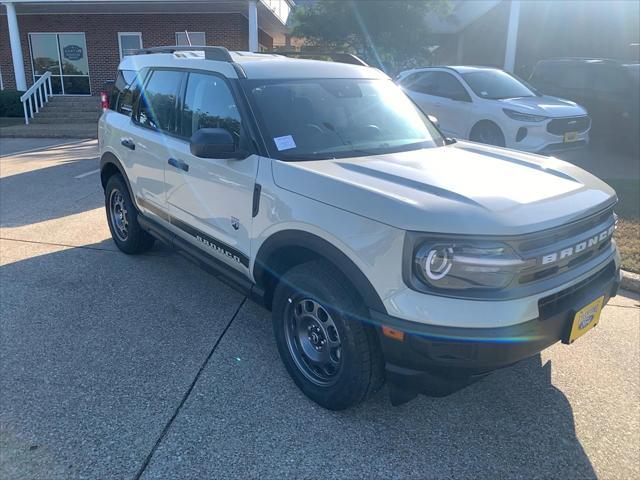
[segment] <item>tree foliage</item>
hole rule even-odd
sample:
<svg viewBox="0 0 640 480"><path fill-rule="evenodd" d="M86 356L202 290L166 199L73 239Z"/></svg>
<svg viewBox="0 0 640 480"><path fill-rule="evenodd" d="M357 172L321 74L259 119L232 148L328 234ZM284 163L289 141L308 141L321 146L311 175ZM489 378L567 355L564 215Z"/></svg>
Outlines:
<svg viewBox="0 0 640 480"><path fill-rule="evenodd" d="M431 12L447 14L449 4L447 0L318 0L317 2L297 8L294 14L292 26L294 36L304 38L307 44L317 48L345 51L359 55L369 63L390 71L423 63L429 58L426 17Z"/></svg>

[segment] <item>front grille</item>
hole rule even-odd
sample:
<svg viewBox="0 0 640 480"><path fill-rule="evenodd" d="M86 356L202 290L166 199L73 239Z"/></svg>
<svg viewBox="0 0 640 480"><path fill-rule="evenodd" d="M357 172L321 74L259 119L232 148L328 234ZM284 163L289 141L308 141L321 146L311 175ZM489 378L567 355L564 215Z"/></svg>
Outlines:
<svg viewBox="0 0 640 480"><path fill-rule="evenodd" d="M542 298L538 302L539 311L541 319L549 318L569 308L575 308L575 302L595 283L603 283L614 277L616 273L615 263L612 261L603 269L592 276L585 279L578 283L547 297ZM605 294L610 292L601 292Z"/></svg>
<svg viewBox="0 0 640 480"><path fill-rule="evenodd" d="M575 117L570 117L554 119L547 124L547 131L552 134L557 135L563 135L568 132L584 132L590 128L591 122L590 118L587 116L579 116Z"/></svg>
<svg viewBox="0 0 640 480"><path fill-rule="evenodd" d="M614 223L612 207L603 212L574 223L551 230L523 240L514 245L518 253L524 259L535 263L521 272L518 278L518 284L522 286L546 279L566 272L598 256L611 246L611 229ZM548 258L553 254L555 258ZM604 238L599 237L602 233Z"/></svg>
<svg viewBox="0 0 640 480"><path fill-rule="evenodd" d="M518 243L516 247L519 253L526 255L530 251L554 244L563 240L579 236L585 232L602 224L613 218L613 206L594 215L563 226L541 232L537 234L527 235L527 238Z"/></svg>

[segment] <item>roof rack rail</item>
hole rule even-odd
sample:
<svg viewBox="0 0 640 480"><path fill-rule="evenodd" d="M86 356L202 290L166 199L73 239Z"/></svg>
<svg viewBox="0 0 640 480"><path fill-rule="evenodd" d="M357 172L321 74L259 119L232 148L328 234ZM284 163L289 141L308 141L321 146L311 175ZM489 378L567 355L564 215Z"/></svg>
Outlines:
<svg viewBox="0 0 640 480"><path fill-rule="evenodd" d="M322 57L327 57L335 62L355 65L364 66L369 66L368 64L354 54L339 52L318 52L296 51L280 51L272 50L274 51L260 52L290 57L296 57L306 59L322 59Z"/></svg>
<svg viewBox="0 0 640 480"><path fill-rule="evenodd" d="M224 47L212 46L162 46L158 47L143 48L137 51L138 55L144 54L171 53L182 51L203 51L206 59L233 63L233 60L228 50Z"/></svg>

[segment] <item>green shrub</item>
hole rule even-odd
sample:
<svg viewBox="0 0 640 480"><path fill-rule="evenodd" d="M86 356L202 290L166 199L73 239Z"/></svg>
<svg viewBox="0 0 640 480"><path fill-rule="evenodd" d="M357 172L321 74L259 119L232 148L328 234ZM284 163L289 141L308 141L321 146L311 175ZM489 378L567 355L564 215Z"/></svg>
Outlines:
<svg viewBox="0 0 640 480"><path fill-rule="evenodd" d="M19 117L24 116L23 107L19 97L25 92L13 90L2 90L0 93L0 117Z"/></svg>

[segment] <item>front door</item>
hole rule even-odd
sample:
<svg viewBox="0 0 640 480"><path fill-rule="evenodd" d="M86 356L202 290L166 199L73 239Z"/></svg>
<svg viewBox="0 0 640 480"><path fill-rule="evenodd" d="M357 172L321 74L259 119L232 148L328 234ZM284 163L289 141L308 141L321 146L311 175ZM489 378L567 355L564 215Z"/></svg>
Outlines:
<svg viewBox="0 0 640 480"><path fill-rule="evenodd" d="M32 64L32 69L34 82L47 72L52 72L52 89L54 94L71 95L91 95L85 33L29 33Z"/></svg>
<svg viewBox="0 0 640 480"><path fill-rule="evenodd" d="M165 159L166 198L172 223L180 230L182 235L215 257L244 272L248 271L250 250L250 236L252 221L252 199L258 167L258 156L252 155L244 160L199 158L191 154L188 140L194 132L202 128L225 128L242 144L244 138L241 117L229 85L225 80L215 75L203 73L189 73L184 94L183 106L180 118L180 135L184 141L170 140L172 156Z"/></svg>

